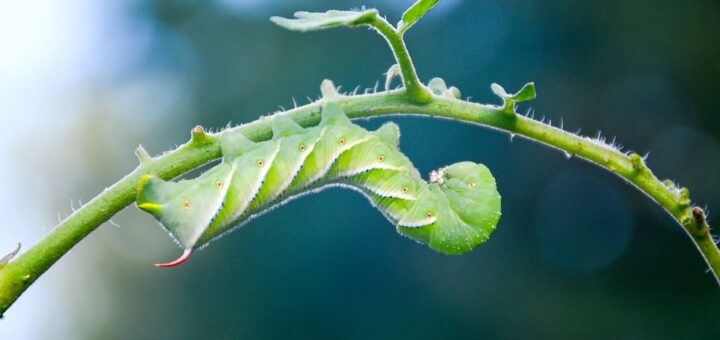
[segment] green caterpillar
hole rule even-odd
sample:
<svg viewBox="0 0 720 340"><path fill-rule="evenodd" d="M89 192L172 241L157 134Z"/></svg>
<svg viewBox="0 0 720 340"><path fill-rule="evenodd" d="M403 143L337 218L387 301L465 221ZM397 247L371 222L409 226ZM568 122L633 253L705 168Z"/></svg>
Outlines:
<svg viewBox="0 0 720 340"><path fill-rule="evenodd" d="M352 123L334 102L324 104L320 125L303 129L288 117L280 116L272 120L273 139L255 144L239 133L227 133L221 138L222 162L194 179L170 183L146 174L140 181L137 200L138 207L151 214L163 225L185 250L184 254L173 262L155 265L159 267L176 266L188 259L193 251L283 202L331 186L347 187L363 193L397 228L398 232L445 254L462 254L488 239L499 219L501 199L490 171L483 165L470 162L460 162L432 172L429 183L423 180L408 158L398 150L399 130L395 124L388 123L372 133Z"/></svg>

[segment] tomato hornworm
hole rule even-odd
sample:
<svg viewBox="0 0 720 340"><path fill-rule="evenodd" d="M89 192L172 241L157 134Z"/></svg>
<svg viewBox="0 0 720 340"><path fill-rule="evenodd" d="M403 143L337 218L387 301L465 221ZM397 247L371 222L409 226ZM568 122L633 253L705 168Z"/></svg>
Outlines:
<svg viewBox="0 0 720 340"><path fill-rule="evenodd" d="M221 137L222 161L195 179L167 182L146 174L140 181L137 200L138 207L154 216L186 251L178 260L155 266L170 267L183 263L198 248L267 211L291 199L332 186L346 187L363 193L396 227L398 232L445 254L460 254L471 250L490 236L500 217L500 198L493 176L484 165L468 162L455 163L432 172L429 182L424 181L410 161L398 148L400 129L393 123L387 123L375 131L370 132L352 123L336 103L328 102L322 108L320 125L304 129L287 116L278 116L272 120L273 139L255 144L240 133L226 133Z"/></svg>

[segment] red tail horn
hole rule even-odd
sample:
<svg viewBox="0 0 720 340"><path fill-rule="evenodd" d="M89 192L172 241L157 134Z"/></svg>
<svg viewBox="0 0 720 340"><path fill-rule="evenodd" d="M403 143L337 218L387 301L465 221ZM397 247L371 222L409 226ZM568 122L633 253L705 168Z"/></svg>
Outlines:
<svg viewBox="0 0 720 340"><path fill-rule="evenodd" d="M158 264L154 264L155 267L162 268L166 268L178 266L183 263L189 259L192 253L192 249L186 249L181 256L177 259L171 262Z"/></svg>

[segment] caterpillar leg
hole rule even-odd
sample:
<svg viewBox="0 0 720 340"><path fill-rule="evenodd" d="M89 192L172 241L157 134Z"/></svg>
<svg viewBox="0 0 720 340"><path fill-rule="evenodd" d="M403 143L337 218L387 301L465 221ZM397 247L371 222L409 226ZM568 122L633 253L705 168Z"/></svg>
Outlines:
<svg viewBox="0 0 720 340"><path fill-rule="evenodd" d="M166 263L164 263L154 264L155 267L162 268L166 268L178 266L185 262L189 259L192 254L192 249L186 249L181 256L177 259L173 261Z"/></svg>

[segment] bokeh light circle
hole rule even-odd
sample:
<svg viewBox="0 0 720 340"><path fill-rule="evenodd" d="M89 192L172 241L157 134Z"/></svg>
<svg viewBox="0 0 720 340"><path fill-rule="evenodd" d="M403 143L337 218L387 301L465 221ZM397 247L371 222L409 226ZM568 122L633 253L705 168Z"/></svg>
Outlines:
<svg viewBox="0 0 720 340"><path fill-rule="evenodd" d="M534 240L540 256L547 264L555 269L572 274L588 274L608 266L622 254L632 234L632 214L622 194L603 181L587 175L577 175L570 173L563 173L554 178L544 189L535 208L534 219Z"/></svg>

